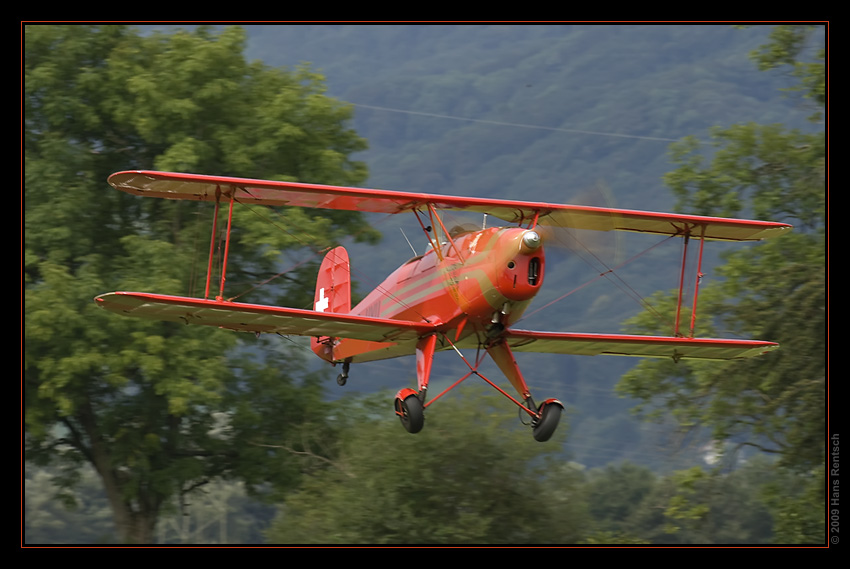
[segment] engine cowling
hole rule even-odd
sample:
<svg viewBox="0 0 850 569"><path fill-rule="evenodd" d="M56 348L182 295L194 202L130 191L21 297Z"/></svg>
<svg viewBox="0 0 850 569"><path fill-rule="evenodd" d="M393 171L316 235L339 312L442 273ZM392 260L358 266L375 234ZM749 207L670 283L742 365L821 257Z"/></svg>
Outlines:
<svg viewBox="0 0 850 569"><path fill-rule="evenodd" d="M514 301L528 300L534 297L539 290L543 280L544 273L545 257L540 236L534 230L527 230L516 235L508 235L504 237L516 242L505 248L509 253L503 261L503 265L499 271L496 284L500 293L507 298Z"/></svg>

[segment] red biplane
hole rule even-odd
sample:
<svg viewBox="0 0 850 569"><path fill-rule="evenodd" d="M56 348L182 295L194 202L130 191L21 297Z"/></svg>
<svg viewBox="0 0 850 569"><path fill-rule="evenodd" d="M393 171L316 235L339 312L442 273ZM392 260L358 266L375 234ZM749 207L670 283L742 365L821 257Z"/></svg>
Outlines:
<svg viewBox="0 0 850 569"><path fill-rule="evenodd" d="M569 226L577 229L629 231L682 237L685 251L693 240L700 242L696 275L700 275L703 246L706 240L753 241L781 235L792 227L781 223L506 200L485 199L309 184L145 171L113 173L108 182L119 190L142 196L214 202L213 239L221 205L229 208L219 294L209 298L214 249L211 242L205 299L138 292L112 292L95 297L97 305L121 315L212 326L241 331L311 337L312 350L325 361L342 366L337 382L345 384L351 364L415 354L418 385L401 389L395 397L395 410L408 432L419 432L424 425L424 409L471 375L476 374L527 413L535 440L547 441L557 428L563 406L556 398L535 403L513 355L514 351L593 355L598 354L724 360L757 356L779 347L775 343L751 340L698 338L692 337L699 279L695 277L689 331L681 333L678 312L671 336L653 336L530 331L512 328L543 285L545 271L544 236L547 226ZM414 213L429 242L428 251L407 261L355 306L351 306L349 257L343 246L328 251L319 269L313 310L240 303L224 299L223 292L233 208L235 203L336 209L363 212ZM426 399L434 352L453 348L468 366L469 372L432 399ZM440 213L446 210L462 210L499 218L511 226L447 231ZM484 355L489 354L519 395L515 398L478 371ZM683 254L680 283L679 312L685 291L685 263ZM472 364L459 350L467 347L478 351Z"/></svg>

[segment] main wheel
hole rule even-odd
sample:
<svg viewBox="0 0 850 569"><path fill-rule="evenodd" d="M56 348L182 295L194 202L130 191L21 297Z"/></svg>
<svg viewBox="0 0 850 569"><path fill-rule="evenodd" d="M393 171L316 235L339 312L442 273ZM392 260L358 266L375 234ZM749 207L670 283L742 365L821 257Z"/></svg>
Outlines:
<svg viewBox="0 0 850 569"><path fill-rule="evenodd" d="M536 441L543 442L548 441L554 433L559 423L563 406L556 400L552 400L543 403L538 409L539 418L532 422L533 437Z"/></svg>
<svg viewBox="0 0 850 569"><path fill-rule="evenodd" d="M403 399L396 399L395 404L397 413L404 428L411 433L418 433L424 427L424 408L420 399L414 395L410 395Z"/></svg>

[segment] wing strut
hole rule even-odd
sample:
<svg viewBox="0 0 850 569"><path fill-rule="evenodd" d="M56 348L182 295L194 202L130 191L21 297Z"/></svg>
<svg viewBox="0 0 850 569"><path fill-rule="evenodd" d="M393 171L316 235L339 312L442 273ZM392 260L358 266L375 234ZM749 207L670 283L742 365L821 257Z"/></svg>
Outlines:
<svg viewBox="0 0 850 569"><path fill-rule="evenodd" d="M694 295L689 334L690 339L694 337L694 333L697 309L697 303L699 288L703 275L701 269L705 239L705 226L702 226L698 259L696 270L696 276L694 286Z"/></svg>
<svg viewBox="0 0 850 569"><path fill-rule="evenodd" d="M456 245L450 233L446 228L436 208L433 204L427 204L428 214L430 222L430 226L426 227L422 221L419 210L414 210L418 221L435 252L439 260L443 262L444 256L442 249L443 242L441 240L440 235L444 236L450 248L454 249L462 264L464 261L463 254ZM439 225L439 231L434 222Z"/></svg>
<svg viewBox="0 0 850 569"><path fill-rule="evenodd" d="M210 241L210 247L208 263L208 268L205 287L205 299L209 299L209 294L214 252L217 229L217 222L220 199L220 187L217 186L216 193L215 206L212 229L212 233Z"/></svg>
<svg viewBox="0 0 850 569"><path fill-rule="evenodd" d="M217 185L215 193L215 205L210 246L204 298L209 300L211 279L213 271L213 262L215 250L215 245L217 233L217 223L219 215L221 193L221 188ZM222 260L219 295L215 299L221 301L223 297L224 286L226 278L226 269L229 252L230 238L231 234L233 210L235 199L235 191L231 190L227 227L225 239L225 247Z"/></svg>
<svg viewBox="0 0 850 569"><path fill-rule="evenodd" d="M683 337L680 331L681 311L684 299L685 289L685 278L688 254L689 243L692 235L692 227L686 227L684 232L682 259L680 273L678 297L674 330L674 337ZM705 234L706 226L702 224L702 227L699 238L700 244L695 274L692 305L690 323L688 337L693 339L695 326L697 302L700 282L703 276L701 269L705 239Z"/></svg>
<svg viewBox="0 0 850 569"><path fill-rule="evenodd" d="M235 191L231 191L230 200L227 229L225 243L225 249L222 261L222 269L220 285L220 294L217 300L222 300L226 274L226 270L229 251L232 223L233 208L235 200Z"/></svg>

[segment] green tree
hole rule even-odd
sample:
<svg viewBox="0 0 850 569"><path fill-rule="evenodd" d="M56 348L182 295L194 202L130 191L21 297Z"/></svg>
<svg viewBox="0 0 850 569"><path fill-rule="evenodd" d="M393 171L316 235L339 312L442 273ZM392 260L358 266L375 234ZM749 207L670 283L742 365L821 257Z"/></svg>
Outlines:
<svg viewBox="0 0 850 569"><path fill-rule="evenodd" d="M794 234L726 254L726 264L717 271L723 279L708 287L700 310L709 321L705 331L721 325L727 332L777 341L784 345L781 351L764 358L722 364L681 366L675 373L668 362L644 362L624 378L619 389L650 403L665 399L682 417L714 426L717 441L736 435L747 435L746 443L782 455L784 462L808 468L822 463L826 372L824 350L826 338L825 281L825 140L823 131L804 133L773 125L746 124L714 131L715 150L710 163L706 165L701 146L692 137L673 148L679 168L667 175L667 181L681 201L681 208L701 214L733 216L751 212L757 218L786 221L796 225ZM634 323L643 328L649 321L642 317Z"/></svg>
<svg viewBox="0 0 850 569"><path fill-rule="evenodd" d="M630 540L636 534L633 519L639 509L645 507L644 502L646 498L653 490L657 482L657 477L650 469L628 462L617 465L609 465L604 468L590 471L583 491L587 498L589 511L598 533L592 539L598 543L604 543L604 539Z"/></svg>
<svg viewBox="0 0 850 569"><path fill-rule="evenodd" d="M642 401L642 408L655 413L669 411L684 427L709 426L715 441L731 441L735 447L750 446L778 456L777 465L808 474L809 483L823 490L823 476L826 393L826 242L825 135L813 122L813 128L805 132L778 125L743 124L713 130L711 154L693 137L673 146L673 158L679 166L666 177L683 210L705 215L750 216L795 224L793 234L761 244L739 248L725 256L726 264L717 271L720 277L701 292L700 314L705 324L699 335L727 334L773 340L782 344L781 350L763 358L723 364L675 364L666 361L642 362L620 380L619 390ZM766 46L754 54L764 68L791 63L801 52L801 38L810 38L814 30L809 27L789 29L778 27ZM823 49L817 50L815 63L792 66L794 74L813 102L823 106ZM652 329L646 314L631 322L638 329ZM822 541L822 534L809 534L803 541Z"/></svg>
<svg viewBox="0 0 850 569"><path fill-rule="evenodd" d="M655 478L652 485L646 486L638 503L631 502L625 516L617 521L627 529L627 535L645 542L659 544L769 544L773 537L771 515L762 497L762 490L768 477L772 480L774 472L767 459L751 461L736 471L723 473L696 467L677 471Z"/></svg>
<svg viewBox="0 0 850 569"><path fill-rule="evenodd" d="M578 471L547 462L547 456L558 449L557 445L533 445L526 427L518 430L504 423L517 420L506 408L501 396L483 395L470 387L429 407L425 429L413 437L402 429L397 420L371 418L371 400L362 401L366 408L354 409L355 399L347 399L338 415L348 418L345 438L331 466L311 476L296 493L286 498L267 537L270 543L335 544L486 544L575 543L583 536L586 513Z"/></svg>
<svg viewBox="0 0 850 569"><path fill-rule="evenodd" d="M24 372L26 460L55 466L53 481L61 492L77 483L83 463L91 464L101 480L122 542L151 542L159 513L205 483L220 477L242 478L249 491L293 483L300 469L290 453L258 445L284 441L316 417L310 410L321 398L318 382L302 380L297 350L226 332L121 318L95 308L93 296L112 290L147 290L165 293L198 294L207 263L197 263L199 238L209 239L211 210L198 204L137 198L111 189L104 180L116 170L143 168L352 185L365 179L365 167L348 156L366 145L347 125L351 108L325 96L322 78L308 69L278 70L244 60L245 33L238 27L144 34L127 26L27 25L24 34ZM290 265L360 229L357 214L333 215L291 208L270 212L236 208L228 274L229 293L250 291L250 301L302 306L306 297L297 277L257 290L254 285L279 273L281 260ZM316 270L307 262L300 271ZM359 237L375 238L370 230Z"/></svg>
<svg viewBox="0 0 850 569"><path fill-rule="evenodd" d="M799 81L788 90L803 92L804 96L811 99L821 110L826 103L826 85L825 46L822 42L825 29L823 25L810 24L804 25L789 25L776 25L770 34L769 41L751 54L761 70L790 69L791 74ZM819 118L821 113L816 113L812 118Z"/></svg>

